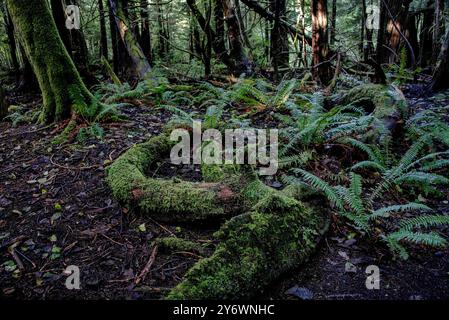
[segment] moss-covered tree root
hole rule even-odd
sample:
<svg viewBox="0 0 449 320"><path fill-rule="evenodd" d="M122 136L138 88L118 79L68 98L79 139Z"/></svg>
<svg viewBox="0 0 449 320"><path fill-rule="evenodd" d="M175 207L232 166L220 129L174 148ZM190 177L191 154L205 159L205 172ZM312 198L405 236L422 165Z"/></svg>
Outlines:
<svg viewBox="0 0 449 320"><path fill-rule="evenodd" d="M215 235L222 240L213 255L208 258L201 260L188 271L183 281L179 284L168 294L167 299L241 299L250 298L261 291L264 287L284 273L297 267L307 261L316 248L319 239L326 230L328 220L326 210L322 208L300 202L279 192L274 192L260 201L249 213L235 217L227 222Z"/></svg>
<svg viewBox="0 0 449 320"><path fill-rule="evenodd" d="M167 135L161 135L151 139L147 142L133 147L120 157L109 167L107 180L116 198L129 207L150 215L156 220L170 222L191 222L208 220L219 217L233 217L215 234L221 241L216 250L210 257L199 261L186 275L184 280L170 292L167 299L226 299L249 298L283 273L304 263L315 249L319 238L323 233L328 220L327 202L310 191L291 187L282 192L266 186L247 168L202 166L203 178L209 183L197 183L164 179L150 178L145 175L150 166L167 157L172 145ZM167 247L178 246L187 244L171 239L160 242Z"/></svg>
<svg viewBox="0 0 449 320"><path fill-rule="evenodd" d="M408 109L408 105L405 97L401 91L396 87L391 85L369 84L365 84L353 88L343 97L342 102L344 105L351 104L364 107L366 111L371 113L378 120L375 124L370 136L378 138L380 136L381 138L386 135L394 134L395 131L399 122L407 117Z"/></svg>
<svg viewBox="0 0 449 320"><path fill-rule="evenodd" d="M159 221L170 222L187 222L211 220L244 212L250 208L266 193L269 188L265 186L250 172L244 173L237 169L231 169L222 176L222 182L204 182L196 183L174 179L170 180L147 177L145 173L153 165L169 156L172 143L166 134L152 138L147 142L133 147L115 161L108 169L107 181L111 188L114 196L123 204L144 214L148 214ZM209 177L206 181L214 180Z"/></svg>

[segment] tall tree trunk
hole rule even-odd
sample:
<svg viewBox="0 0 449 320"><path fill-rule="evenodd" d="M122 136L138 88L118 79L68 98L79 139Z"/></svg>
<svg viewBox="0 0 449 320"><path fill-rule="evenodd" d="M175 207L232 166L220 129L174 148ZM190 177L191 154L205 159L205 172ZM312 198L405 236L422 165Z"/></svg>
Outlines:
<svg viewBox="0 0 449 320"><path fill-rule="evenodd" d="M217 37L217 35L210 25L201 12L198 8L195 0L187 0L187 3L192 13L202 30L207 34L211 34L212 43L212 47L218 59L222 61L226 66L229 73L233 75L240 76L242 73L247 72L247 68L244 66L243 68L236 63L236 61L241 61L241 58L235 59L232 55L238 55L239 50L239 46L237 42L237 47L234 47L230 44L231 53L228 53L224 45L224 41ZM240 41L239 36L239 29L236 30L234 25L234 28L231 28L231 34L236 35L237 39L232 39L231 43L235 40ZM216 0L221 1L223 13L226 23L230 22L226 19L228 11L226 11L222 1L226 0ZM229 35L229 23L228 25L228 37ZM242 48L241 43L240 44L240 48ZM235 46L236 42L233 43ZM220 11L216 11L215 15L216 13Z"/></svg>
<svg viewBox="0 0 449 320"><path fill-rule="evenodd" d="M411 0L380 0L380 29L378 33L377 60L378 63L393 63L397 61L401 40L403 40L403 33L405 29L406 21Z"/></svg>
<svg viewBox="0 0 449 320"><path fill-rule="evenodd" d="M215 34L213 40L213 41L215 45L213 46L219 49L215 50L219 60L221 60L221 56L220 55L226 52L225 31L225 25L224 18L223 7L221 3L221 0L214 0L214 6L215 28Z"/></svg>
<svg viewBox="0 0 449 320"><path fill-rule="evenodd" d="M420 48L420 66L424 68L430 65L431 63L434 45L433 44L433 38L432 31L434 19L434 15L432 10L426 10L423 14L423 19L421 35ZM433 1L428 1L430 5Z"/></svg>
<svg viewBox="0 0 449 320"><path fill-rule="evenodd" d="M227 27L227 35L230 49L229 56L233 63L234 64L232 72L235 75L240 75L244 73L248 74L252 74L252 66L245 52L241 39L241 34L240 25L236 14L234 0L222 0L223 9L225 20Z"/></svg>
<svg viewBox="0 0 449 320"><path fill-rule="evenodd" d="M275 13L275 19L274 24L271 30L271 44L270 48L272 63L274 69L275 81L279 81L285 71L284 69L289 69L289 47L288 32L285 27L281 24L281 20L285 20L286 12L287 11L286 4L286 0L270 0L270 7L271 11ZM283 72L278 71L281 69Z"/></svg>
<svg viewBox="0 0 449 320"><path fill-rule="evenodd" d="M108 47L107 42L106 27L105 16L104 5L103 0L98 0L98 4L100 19L100 59L102 56L106 58L106 61L108 58Z"/></svg>
<svg viewBox="0 0 449 320"><path fill-rule="evenodd" d="M327 86L332 79L331 66L330 62L327 61L329 53L327 20L327 0L311 0L312 26L312 39L313 61L313 73L314 79L323 85Z"/></svg>
<svg viewBox="0 0 449 320"><path fill-rule="evenodd" d="M330 38L330 44L334 46L336 34L336 28L337 4L337 0L332 0L332 10L331 19ZM362 0L363 3L366 0Z"/></svg>
<svg viewBox="0 0 449 320"><path fill-rule="evenodd" d="M17 77L19 73L20 66L17 57L17 52L16 41L14 33L14 26L11 19L9 12L6 6L5 7L5 11L3 12L4 16L3 16L7 33L9 49L10 52L11 64L14 74Z"/></svg>
<svg viewBox="0 0 449 320"><path fill-rule="evenodd" d="M42 92L44 109L41 120L48 122L57 121L71 117L72 112L81 112L86 109L94 106L94 98L85 86L61 39L46 0L35 0L31 6L28 0L6 0L13 22L25 45L25 51L36 75Z"/></svg>
<svg viewBox="0 0 449 320"><path fill-rule="evenodd" d="M110 5L119 33L121 39L125 45L128 53L133 63L135 72L137 76L141 79L149 79L151 76L151 68L149 63L142 49L136 39L135 35L132 33L131 26L125 14L122 0L109 0Z"/></svg>
<svg viewBox="0 0 449 320"><path fill-rule="evenodd" d="M257 1L253 0L239 0L253 10L262 17L270 21L274 21L275 19L275 14L269 10L266 9L261 6ZM280 22L289 32L295 36L300 35L304 37L306 41L309 46L312 46L312 38L306 35L305 34L304 30L301 30L290 24L286 21L285 20L281 20Z"/></svg>
<svg viewBox="0 0 449 320"><path fill-rule="evenodd" d="M52 13L54 19L60 36L70 56L72 56L72 49L70 30L66 27L66 23L65 8L63 4L63 0L50 0L51 5Z"/></svg>
<svg viewBox="0 0 449 320"><path fill-rule="evenodd" d="M361 2L362 6L362 14L361 37L361 50L363 57L363 59L366 63L370 58L370 57L373 53L373 30L367 26L367 17L368 19L367 11L367 7L366 0L362 0Z"/></svg>
<svg viewBox="0 0 449 320"><path fill-rule="evenodd" d="M163 58L166 56L167 50L166 38L165 29L163 21L163 17L162 4L160 0L156 0L157 12L157 19L158 27L159 41L158 45L159 57Z"/></svg>
<svg viewBox="0 0 449 320"><path fill-rule="evenodd" d="M72 57L75 64L80 71L81 74L91 78L91 76L89 73L89 55L86 41L82 27L79 29L74 29L70 30L71 40ZM76 5L76 6L80 7L80 0L67 0L68 4ZM65 29L65 21L62 25Z"/></svg>
<svg viewBox="0 0 449 320"><path fill-rule="evenodd" d="M436 63L439 55L441 42L442 30L444 31L443 13L444 9L444 0L435 0L434 22L433 33L433 55L432 60L434 64Z"/></svg>
<svg viewBox="0 0 449 320"><path fill-rule="evenodd" d="M406 20L405 27L405 35L409 42L415 56L419 53L418 33L417 29L416 20L416 15L410 12ZM412 65L413 59L411 51L410 53L410 48L408 48L407 53L407 66L410 67L415 67L416 65L414 66Z"/></svg>
<svg viewBox="0 0 449 320"><path fill-rule="evenodd" d="M430 87L434 90L445 89L449 88L449 80L448 82L449 74L449 29L445 35L441 48L437 61L437 62L433 76L433 79Z"/></svg>
<svg viewBox="0 0 449 320"><path fill-rule="evenodd" d="M151 65L152 62L152 55L151 40L150 25L148 4L148 0L140 0L140 5L141 31L140 44L144 53L148 60Z"/></svg>

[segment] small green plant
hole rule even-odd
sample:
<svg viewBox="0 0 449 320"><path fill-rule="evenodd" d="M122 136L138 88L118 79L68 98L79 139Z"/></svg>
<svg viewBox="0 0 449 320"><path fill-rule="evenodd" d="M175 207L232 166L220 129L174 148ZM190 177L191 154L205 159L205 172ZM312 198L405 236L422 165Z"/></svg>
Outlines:
<svg viewBox="0 0 449 320"><path fill-rule="evenodd" d="M291 184L308 185L324 193L329 200L334 204L340 216L346 218L357 230L363 234L375 234L375 230L379 230L379 220L387 219L394 215L398 218L400 222L397 230L393 231L382 230L380 237L386 244L393 254L397 255L403 259L407 259L409 255L402 243L406 243L426 245L432 247L441 247L447 244L448 241L435 232L414 231L443 225L449 225L449 216L439 215L426 215L423 213L433 210L423 204L411 202L410 203L387 206L375 209L371 200L373 196L369 192L364 193L362 177L354 172L350 172L350 182L348 188L342 185L332 186L328 183L317 176L311 173L301 169L293 169L294 176L285 176L283 181ZM405 218L401 215L406 212L418 212L418 216L414 218Z"/></svg>

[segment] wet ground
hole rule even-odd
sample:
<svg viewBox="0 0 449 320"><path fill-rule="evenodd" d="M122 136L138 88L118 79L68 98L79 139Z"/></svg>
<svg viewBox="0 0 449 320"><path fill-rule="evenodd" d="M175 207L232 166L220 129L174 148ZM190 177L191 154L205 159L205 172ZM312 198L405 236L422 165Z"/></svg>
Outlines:
<svg viewBox="0 0 449 320"><path fill-rule="evenodd" d="M197 254L186 252L172 253L155 252L151 241L160 236L177 236L200 242L212 242L211 231L183 225L164 225L149 218L133 214L116 202L104 181L106 167L131 146L158 134L170 117L168 113L143 106L125 108L122 112L134 120L128 122L103 125L105 134L101 140L90 138L83 143L73 143L58 147L50 143L59 128L23 124L13 128L10 122L0 122L0 296L13 299L160 299L172 287L181 280L184 273L201 257ZM291 299L449 299L449 250L412 249L412 257L407 261L395 261L383 247L364 239L353 239L342 223L335 221L333 228L321 244L318 251L305 266L286 275L257 296L261 298ZM81 290L66 290L64 271L68 265L79 266L81 273ZM367 279L366 268L371 265L377 266L380 271L380 290L368 290L365 284ZM449 215L448 194L444 189L447 198L428 203L441 213ZM429 101L414 98L410 100L417 108ZM32 98L16 97L24 100L28 99L30 107L37 102Z"/></svg>

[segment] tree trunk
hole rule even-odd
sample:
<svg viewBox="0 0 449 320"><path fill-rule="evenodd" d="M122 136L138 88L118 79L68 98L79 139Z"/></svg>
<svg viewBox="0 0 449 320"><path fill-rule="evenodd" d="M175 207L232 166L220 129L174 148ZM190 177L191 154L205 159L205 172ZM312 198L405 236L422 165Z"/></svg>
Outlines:
<svg viewBox="0 0 449 320"><path fill-rule="evenodd" d="M441 40L441 36L442 30L444 31L443 13L444 9L444 0L435 0L434 22L433 35L433 58L432 60L434 64L437 62L440 50Z"/></svg>
<svg viewBox="0 0 449 320"><path fill-rule="evenodd" d="M281 24L281 20L285 19L287 9L286 6L286 0L270 0L270 7L271 11L275 13L275 19L273 27L271 30L271 40L270 53L271 51L272 64L274 68L274 75L275 81L279 81L286 69L290 68L289 67L289 47L288 32L285 27ZM278 71L282 69L282 72Z"/></svg>
<svg viewBox="0 0 449 320"><path fill-rule="evenodd" d="M148 4L148 0L140 0L140 5L141 31L140 44L144 53L148 60L151 65L152 62L152 53L151 42L150 25Z"/></svg>
<svg viewBox="0 0 449 320"><path fill-rule="evenodd" d="M89 73L89 61L88 55L89 55L86 41L82 27L79 29L74 29L70 30L71 40L72 57L75 64L80 71L83 76L90 78L93 77ZM74 5L80 6L80 0L69 0L68 3ZM62 25L65 29L65 19Z"/></svg>
<svg viewBox="0 0 449 320"><path fill-rule="evenodd" d="M232 68L231 73L237 76L239 76L244 73L248 74L252 74L252 68L251 63L245 53L243 45L241 39L241 31L238 19L235 11L235 7L234 0L222 0L223 9L225 20L227 27L227 35L230 49L229 56L233 64Z"/></svg>
<svg viewBox="0 0 449 320"><path fill-rule="evenodd" d="M330 32L330 43L332 46L335 42L336 32L336 24L337 6L337 0L333 0L332 3L331 25ZM362 0L363 2L366 0Z"/></svg>
<svg viewBox="0 0 449 320"><path fill-rule="evenodd" d="M405 29L405 35L408 40L413 51L413 54L416 58L416 56L419 52L418 34L416 22L416 15L410 12L406 20ZM415 66L412 65L413 59L412 54L409 48L408 47L407 54L407 66L410 67L415 67L416 63L415 62Z"/></svg>
<svg viewBox="0 0 449 320"><path fill-rule="evenodd" d="M366 63L369 59L373 52L373 30L367 27L367 7L366 0L362 0L361 2L362 6L362 16L361 37L361 50L363 57L363 59Z"/></svg>
<svg viewBox="0 0 449 320"><path fill-rule="evenodd" d="M445 89L449 88L449 80L448 82L449 74L449 29L445 35L437 61L437 62L433 76L433 79L430 88L433 90Z"/></svg>
<svg viewBox="0 0 449 320"><path fill-rule="evenodd" d="M236 36L237 38L230 39L230 43L231 51L228 55L224 41L220 39L212 28L210 24L204 17L198 8L195 0L187 0L187 3L192 13L202 30L207 34L211 34L212 43L212 47L217 57L227 68L229 73L233 75L240 76L243 72L247 72L246 66L239 66L235 61L242 61L238 55L242 53L241 48L242 50L241 42L239 45L239 29L235 30L235 25L229 31L229 22L226 18L229 12L224 11L225 7L223 4L225 0L216 0L221 2L222 7L222 11L216 8L215 9L215 14L222 12L228 25L228 37L230 32L233 37ZM220 25L219 29L220 33L222 29ZM230 22L235 24L235 20ZM235 56L237 56L236 60Z"/></svg>
<svg viewBox="0 0 449 320"><path fill-rule="evenodd" d="M4 16L5 25L7 33L9 49L11 58L11 65L15 76L17 77L18 76L20 67L18 62L17 55L16 42L14 32L14 27L8 10L5 5L5 11L3 12Z"/></svg>
<svg viewBox="0 0 449 320"><path fill-rule="evenodd" d="M22 44L19 43L19 49L23 64L20 74L20 78L19 83L16 90L18 91L25 90L29 91L32 90L37 90L38 88L38 83L32 67L30 62L26 55L25 50Z"/></svg>
<svg viewBox="0 0 449 320"><path fill-rule="evenodd" d="M94 98L85 86L59 35L46 0L33 0L33 7L29 5L29 0L6 0L13 21L25 45L25 51L36 75L42 92L44 109L41 118L45 123L70 118L73 112L81 112L94 105Z"/></svg>
<svg viewBox="0 0 449 320"><path fill-rule="evenodd" d="M103 0L98 0L98 4L100 19L100 58L104 56L107 61L108 57L108 47L107 42L106 27L105 16L104 5Z"/></svg>
<svg viewBox="0 0 449 320"><path fill-rule="evenodd" d="M275 19L275 14L272 12L262 7L257 1L253 0L241 0L245 5L252 9L258 14L262 17L270 21L274 21ZM293 25L290 24L286 21L281 19L280 23L287 28L289 32L295 36L298 35L304 36L304 37L306 41L309 46L312 46L312 38L306 35L305 34L304 30L300 30Z"/></svg>
<svg viewBox="0 0 449 320"><path fill-rule="evenodd" d="M423 19L421 35L420 50L420 66L424 68L431 64L433 45L433 37L432 33L433 23L434 19L432 10L426 10L423 15Z"/></svg>
<svg viewBox="0 0 449 320"><path fill-rule="evenodd" d="M160 0L156 0L157 12L158 33L159 35L158 47L159 57L163 58L166 56L167 52L167 47L165 33L165 28L163 24L163 16L162 5Z"/></svg>
<svg viewBox="0 0 449 320"><path fill-rule="evenodd" d="M132 33L131 26L125 14L122 0L109 0L110 5L119 33L121 39L125 45L128 53L133 63L136 74L140 79L149 79L151 71L150 65L142 49L136 39L134 34Z"/></svg>
<svg viewBox="0 0 449 320"><path fill-rule="evenodd" d="M327 19L327 0L311 0L312 26L312 39L313 61L313 74L315 81L321 82L321 84L327 86L332 79L331 66L330 62L327 61L329 53Z"/></svg>
<svg viewBox="0 0 449 320"><path fill-rule="evenodd" d="M63 0L51 0L50 2L51 4L52 14L55 21L58 32L70 56L72 56L72 52L71 37L69 29L66 28L66 23L65 8L63 4Z"/></svg>

